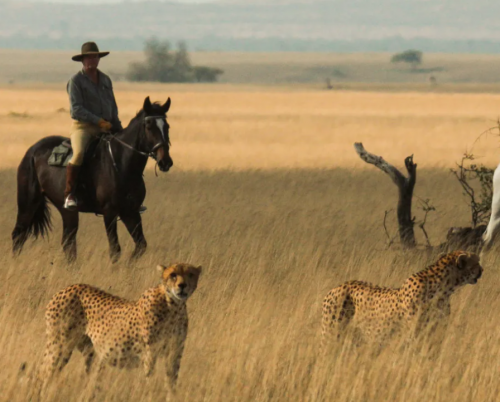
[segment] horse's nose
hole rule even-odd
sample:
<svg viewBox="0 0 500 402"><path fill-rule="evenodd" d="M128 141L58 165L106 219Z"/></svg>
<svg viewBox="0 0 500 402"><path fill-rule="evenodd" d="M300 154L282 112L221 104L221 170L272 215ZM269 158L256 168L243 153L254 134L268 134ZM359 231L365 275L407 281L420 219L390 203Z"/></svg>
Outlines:
<svg viewBox="0 0 500 402"><path fill-rule="evenodd" d="M163 160L158 163L159 166L161 171L166 172L173 166L173 161L170 159L166 161Z"/></svg>

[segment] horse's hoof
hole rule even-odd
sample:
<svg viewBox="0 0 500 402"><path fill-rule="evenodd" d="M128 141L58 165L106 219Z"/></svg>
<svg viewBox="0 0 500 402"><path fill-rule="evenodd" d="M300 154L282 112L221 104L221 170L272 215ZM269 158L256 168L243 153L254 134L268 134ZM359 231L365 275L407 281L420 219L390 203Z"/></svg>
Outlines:
<svg viewBox="0 0 500 402"><path fill-rule="evenodd" d="M132 262L139 260L143 255L145 253L135 254L137 253L132 253L132 255L131 255L129 260Z"/></svg>
<svg viewBox="0 0 500 402"><path fill-rule="evenodd" d="M118 253L114 253L110 254L110 258L112 263L114 264L118 262L119 261L121 256L121 252L116 252Z"/></svg>
<svg viewBox="0 0 500 402"><path fill-rule="evenodd" d="M130 258L130 260L136 260L140 258L145 254L146 250L146 246L144 244L143 246L137 247L131 255Z"/></svg>
<svg viewBox="0 0 500 402"><path fill-rule="evenodd" d="M66 263L70 265L75 263L77 259L77 255L75 254L68 254L70 255L66 255Z"/></svg>

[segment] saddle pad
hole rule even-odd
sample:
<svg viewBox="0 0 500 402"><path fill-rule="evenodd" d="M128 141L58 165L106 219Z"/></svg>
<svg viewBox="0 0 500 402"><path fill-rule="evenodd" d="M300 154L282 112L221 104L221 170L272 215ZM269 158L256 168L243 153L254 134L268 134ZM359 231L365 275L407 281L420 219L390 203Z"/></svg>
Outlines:
<svg viewBox="0 0 500 402"><path fill-rule="evenodd" d="M64 143L60 145L55 147L52 152L48 160L48 164L52 166L63 167L67 166L73 154L72 149L67 147Z"/></svg>

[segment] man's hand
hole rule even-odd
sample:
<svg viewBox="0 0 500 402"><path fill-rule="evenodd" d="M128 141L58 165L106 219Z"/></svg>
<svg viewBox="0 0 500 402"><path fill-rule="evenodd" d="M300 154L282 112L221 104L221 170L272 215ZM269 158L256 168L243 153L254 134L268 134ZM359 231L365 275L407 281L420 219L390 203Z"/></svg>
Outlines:
<svg viewBox="0 0 500 402"><path fill-rule="evenodd" d="M109 122L101 118L98 123L98 125L102 131L106 132L110 132L112 128L112 124Z"/></svg>

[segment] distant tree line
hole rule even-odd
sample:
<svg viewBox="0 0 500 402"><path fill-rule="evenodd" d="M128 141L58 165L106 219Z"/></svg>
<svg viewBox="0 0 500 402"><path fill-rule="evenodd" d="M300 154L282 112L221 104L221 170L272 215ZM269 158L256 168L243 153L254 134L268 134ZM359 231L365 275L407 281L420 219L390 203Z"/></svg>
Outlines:
<svg viewBox="0 0 500 402"><path fill-rule="evenodd" d="M400 62L406 63L410 65L412 69L416 69L422 62L423 54L420 50L407 50L406 51L399 53L394 54L391 59L391 63L402 63Z"/></svg>
<svg viewBox="0 0 500 402"><path fill-rule="evenodd" d="M171 82L181 83L194 82L216 82L219 75L224 74L222 69L204 66L192 66L185 42L179 42L177 50L172 50L171 45L169 41L161 41L153 37L145 42L144 52L146 57L145 62L135 62L130 64L126 77L130 81Z"/></svg>

